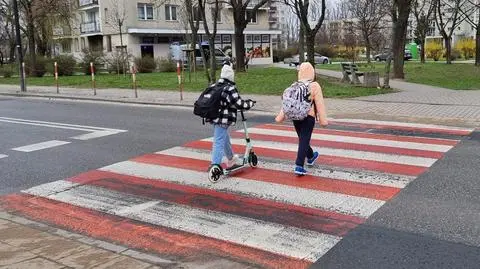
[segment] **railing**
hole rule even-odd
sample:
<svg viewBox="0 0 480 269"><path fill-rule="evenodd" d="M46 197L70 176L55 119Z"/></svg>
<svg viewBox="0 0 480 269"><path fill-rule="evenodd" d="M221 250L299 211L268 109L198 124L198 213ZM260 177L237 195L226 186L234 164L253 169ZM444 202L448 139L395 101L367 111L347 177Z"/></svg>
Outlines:
<svg viewBox="0 0 480 269"><path fill-rule="evenodd" d="M80 30L82 34L88 33L92 33L101 32L100 25L101 24L98 21L94 22L82 23L80 26Z"/></svg>
<svg viewBox="0 0 480 269"><path fill-rule="evenodd" d="M98 0L79 0L79 6L81 7L89 5L98 4Z"/></svg>

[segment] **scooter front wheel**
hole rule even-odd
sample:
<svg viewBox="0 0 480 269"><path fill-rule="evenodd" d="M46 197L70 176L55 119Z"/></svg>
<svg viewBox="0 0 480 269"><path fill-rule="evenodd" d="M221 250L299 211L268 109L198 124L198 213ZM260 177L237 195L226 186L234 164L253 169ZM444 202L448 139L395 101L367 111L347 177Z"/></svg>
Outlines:
<svg viewBox="0 0 480 269"><path fill-rule="evenodd" d="M215 165L210 168L208 172L208 178L210 182L214 183L218 182L223 174L223 171L221 167Z"/></svg>
<svg viewBox="0 0 480 269"><path fill-rule="evenodd" d="M258 159L257 155L253 152L250 152L248 162L249 160L249 165L254 168L257 167L258 163Z"/></svg>

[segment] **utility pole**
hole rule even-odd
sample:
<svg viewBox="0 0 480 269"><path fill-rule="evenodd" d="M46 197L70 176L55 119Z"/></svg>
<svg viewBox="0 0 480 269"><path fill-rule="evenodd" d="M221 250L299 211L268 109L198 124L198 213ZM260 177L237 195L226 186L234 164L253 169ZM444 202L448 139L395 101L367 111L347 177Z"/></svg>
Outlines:
<svg viewBox="0 0 480 269"><path fill-rule="evenodd" d="M19 18L19 13L17 0L12 0L13 4L13 8L15 19L16 40L17 56L19 68L20 84L21 88L21 92L25 92L27 91L25 81L25 75L23 61L24 61L23 56L23 51L22 47L20 27Z"/></svg>

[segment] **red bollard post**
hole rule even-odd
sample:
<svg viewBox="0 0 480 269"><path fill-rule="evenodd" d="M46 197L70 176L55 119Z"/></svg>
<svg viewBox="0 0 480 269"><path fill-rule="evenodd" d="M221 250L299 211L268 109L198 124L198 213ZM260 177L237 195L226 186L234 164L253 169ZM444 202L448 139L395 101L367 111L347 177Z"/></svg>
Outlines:
<svg viewBox="0 0 480 269"><path fill-rule="evenodd" d="M56 61L54 64L54 72L56 84L57 92L58 95L59 93L59 88L58 73L58 65Z"/></svg>
<svg viewBox="0 0 480 269"><path fill-rule="evenodd" d="M92 82L92 86L94 93L95 97L97 95L96 90L95 73L93 62L91 62L90 65L91 78Z"/></svg>
<svg viewBox="0 0 480 269"><path fill-rule="evenodd" d="M135 95L135 98L138 98L137 84L136 77L136 73L137 71L135 66L132 66L132 75L133 87Z"/></svg>
<svg viewBox="0 0 480 269"><path fill-rule="evenodd" d="M180 100L183 100L183 87L181 73L181 65L179 60L177 63L177 74L178 80L180 91Z"/></svg>

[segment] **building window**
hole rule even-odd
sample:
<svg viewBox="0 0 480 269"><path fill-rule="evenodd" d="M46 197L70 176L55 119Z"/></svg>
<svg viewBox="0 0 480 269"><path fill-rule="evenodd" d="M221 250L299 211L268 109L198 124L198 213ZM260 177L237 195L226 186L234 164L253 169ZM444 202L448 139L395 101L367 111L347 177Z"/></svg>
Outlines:
<svg viewBox="0 0 480 269"><path fill-rule="evenodd" d="M251 15L251 20L250 18L249 23L257 23L257 12L255 12L252 10L247 10L246 13L246 18L250 17Z"/></svg>
<svg viewBox="0 0 480 269"><path fill-rule="evenodd" d="M193 17L194 21L198 21L202 22L203 21L202 16L200 12L200 9L197 7L193 7Z"/></svg>
<svg viewBox="0 0 480 269"><path fill-rule="evenodd" d="M112 40L110 35L108 36L106 36L107 50L108 52L112 52Z"/></svg>
<svg viewBox="0 0 480 269"><path fill-rule="evenodd" d="M246 40L245 45L245 50L247 51L245 52L249 54L251 58L267 58L271 56L270 53L270 42L271 40L270 35L246 35L245 40Z"/></svg>
<svg viewBox="0 0 480 269"><path fill-rule="evenodd" d="M217 23L221 23L222 22L221 9L220 9L216 12L218 12L217 15ZM211 8L211 15L213 19L215 17L215 13L216 9L215 8Z"/></svg>
<svg viewBox="0 0 480 269"><path fill-rule="evenodd" d="M82 50L86 49L86 43L85 38L82 37L81 40L81 48Z"/></svg>
<svg viewBox="0 0 480 269"><path fill-rule="evenodd" d="M177 6L171 5L165 5L165 17L167 21L177 21Z"/></svg>
<svg viewBox="0 0 480 269"><path fill-rule="evenodd" d="M152 4L148 4L140 3L137 5L138 13L138 19L141 20L153 20L153 14L154 14L153 10L153 6Z"/></svg>
<svg viewBox="0 0 480 269"><path fill-rule="evenodd" d="M78 39L74 39L74 44L75 52L79 52L80 50L79 40Z"/></svg>

